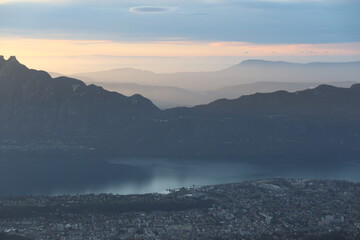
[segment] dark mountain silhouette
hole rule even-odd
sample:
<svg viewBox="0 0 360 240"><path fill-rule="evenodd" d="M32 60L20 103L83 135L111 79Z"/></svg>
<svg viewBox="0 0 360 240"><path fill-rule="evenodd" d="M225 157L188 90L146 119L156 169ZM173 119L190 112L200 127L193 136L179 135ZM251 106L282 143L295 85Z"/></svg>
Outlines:
<svg viewBox="0 0 360 240"><path fill-rule="evenodd" d="M318 86L324 84L317 82L257 82L253 83L237 85L229 87L225 87L209 93L214 97L211 101L207 102L215 101L216 99L225 98L232 99L237 98L244 95L249 95L257 93L269 93L274 92L279 90L283 90L291 92L299 91L308 89L312 89ZM339 87L344 87L348 88L357 82L328 82L327 85Z"/></svg>
<svg viewBox="0 0 360 240"><path fill-rule="evenodd" d="M146 155L154 154L168 156L233 157L247 160L251 159L271 161L277 159L288 161L295 159L318 161L329 160L359 159L360 150L360 83L348 88L339 88L321 84L318 88L292 93L281 91L272 93L248 95L234 100L221 99L206 105L197 106L192 108L177 108L163 111L157 120L152 122L144 131L153 130L144 137L143 136L141 145ZM140 145L132 145L127 148L131 152L130 148L140 149ZM133 135L134 140L140 136Z"/></svg>
<svg viewBox="0 0 360 240"><path fill-rule="evenodd" d="M355 84L349 88L341 88L325 85L302 91L291 93L284 91L269 93L259 93L238 98L233 100L221 99L205 105L201 105L190 108L175 108L161 111L148 100L138 95L128 97L108 91L93 85L87 86L79 80L63 77L52 79L47 73L28 69L14 58L0 61L0 89L1 153L47 153L60 154L65 153L100 154L104 156L145 156L188 157L232 157L245 161L346 161L358 160L360 156L360 84Z"/></svg>
<svg viewBox="0 0 360 240"><path fill-rule="evenodd" d="M93 85L88 86L79 80L63 77L52 79L48 73L29 69L17 61L15 57L10 57L6 62L3 58L0 63L0 119L1 123L0 130L2 139L9 141L10 139L21 140L27 139L31 140L40 139L46 141L50 139L58 140L67 139L83 142L85 138L89 141L100 136L106 136L106 132L110 131L114 128L125 127L130 123L156 113L160 110L149 100L139 95L127 97L117 93L107 91L100 87Z"/></svg>
<svg viewBox="0 0 360 240"><path fill-rule="evenodd" d="M207 105L194 107L198 110L220 114L288 114L301 115L305 114L310 115L317 116L341 118L353 115L359 117L360 111L359 107L360 101L360 84L355 84L348 88L339 88L328 85L321 85L313 89L310 89L293 93L290 93L286 91L278 91L271 93L257 93L252 95L244 96L234 100L222 99L218 100Z"/></svg>

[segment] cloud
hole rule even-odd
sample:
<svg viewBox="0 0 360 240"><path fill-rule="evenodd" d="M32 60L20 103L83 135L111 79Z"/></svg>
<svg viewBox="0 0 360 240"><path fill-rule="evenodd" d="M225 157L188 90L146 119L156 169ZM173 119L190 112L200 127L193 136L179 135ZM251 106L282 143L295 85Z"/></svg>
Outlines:
<svg viewBox="0 0 360 240"><path fill-rule="evenodd" d="M174 10L174 8L170 7L152 6L136 6L138 7L133 7L129 8L129 12L131 13L140 14L157 14L162 13L169 12Z"/></svg>
<svg viewBox="0 0 360 240"><path fill-rule="evenodd" d="M342 0L258 0L261 2L278 3L286 3L290 4L295 3L301 4L302 3L324 3L335 2L339 2Z"/></svg>
<svg viewBox="0 0 360 240"><path fill-rule="evenodd" d="M60 2L60 0L0 0L0 4L4 4L17 3L34 3L38 2L43 3L49 3Z"/></svg>
<svg viewBox="0 0 360 240"><path fill-rule="evenodd" d="M238 45L236 41L266 43L317 43L340 42L360 42L359 0L154 0L150 1L140 0L0 0L0 3L9 3L0 5L0 35L16 35L20 37L36 38L40 37L49 38L86 39L104 39L118 41L134 41L161 40L165 38L179 37L186 39L205 41L227 42L226 45ZM321 1L325 4L309 4L310 1ZM294 2L303 4L285 4L285 2Z"/></svg>
<svg viewBox="0 0 360 240"><path fill-rule="evenodd" d="M246 42L214 42L209 44L211 45L209 46L216 47L235 47L246 46L249 44Z"/></svg>
<svg viewBox="0 0 360 240"><path fill-rule="evenodd" d="M162 3L175 4L184 4L195 3L216 4L227 4L237 2L248 2L250 1L248 0L217 0L154 0L153 3L164 4ZM81 3L96 3L99 1L91 0L0 0L0 4L5 4L22 2L24 3L28 2L32 2L37 3L35 2L50 3L58 2ZM318 2L325 2L344 1L342 0L251 0L250 2L281 2L285 3ZM137 1L131 0L125 0L122 2L127 2L129 3L134 2L143 3L147 1L141 0L135 0ZM101 2L105 4L108 3L112 3L116 2L116 0L104 0ZM152 8L152 6L146 6L144 7L148 7ZM133 7L136 8L138 7Z"/></svg>

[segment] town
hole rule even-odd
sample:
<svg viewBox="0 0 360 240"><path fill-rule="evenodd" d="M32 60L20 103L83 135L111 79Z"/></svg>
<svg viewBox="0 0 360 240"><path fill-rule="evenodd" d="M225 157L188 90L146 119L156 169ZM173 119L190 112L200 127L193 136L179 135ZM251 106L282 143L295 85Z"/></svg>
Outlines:
<svg viewBox="0 0 360 240"><path fill-rule="evenodd" d="M332 234L340 239L360 239L360 183L332 180L292 179L272 179L206 186L193 186L185 188L170 190L165 194L154 193L150 194L134 195L91 194L83 195L4 197L0 197L0 233L9 236L16 235L25 239L40 240L54 239L65 240L104 240L147 239L151 240L162 239L215 239L220 240L235 239L325 239Z"/></svg>

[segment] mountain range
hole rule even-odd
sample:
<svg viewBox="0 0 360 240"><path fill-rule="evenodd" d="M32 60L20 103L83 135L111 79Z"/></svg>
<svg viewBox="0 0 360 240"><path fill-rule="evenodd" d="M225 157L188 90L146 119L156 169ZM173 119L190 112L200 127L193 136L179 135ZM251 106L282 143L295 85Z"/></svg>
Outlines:
<svg viewBox="0 0 360 240"><path fill-rule="evenodd" d="M292 92L313 88L314 88L324 83L314 82L259 82L223 87L213 91L199 91L189 90L177 87L167 86L144 85L133 83L124 83L98 82L90 81L90 83L94 83L100 85L106 89L118 92L128 96L130 96L137 93L149 98L161 109L166 109L176 107L190 107L211 102L221 98L225 98L232 99L237 98L240 96L254 94L258 92L265 93L273 92L281 89ZM347 82L328 82L329 85L340 87L349 87L357 82Z"/></svg>
<svg viewBox="0 0 360 240"><path fill-rule="evenodd" d="M65 77L51 78L48 73L29 69L17 61L14 56L7 60L0 58L0 150L2 154L86 154L106 156L159 157L185 157L232 158L244 161L315 161L347 161L360 160L360 84L355 84L348 88L342 88L326 85L292 93L285 91L247 95L233 100L221 99L210 103L189 108L184 107L161 110L148 99L138 95L127 97L118 93L108 91L94 85L87 85L79 80Z"/></svg>
<svg viewBox="0 0 360 240"><path fill-rule="evenodd" d="M168 86L181 88L196 91L213 91L223 87L267 81L274 82L316 82L323 83L345 81L353 81L358 78L360 71L360 61L356 62L334 63L312 63L304 64L284 62L278 62L258 60L247 60L229 68L213 72L191 72L169 73L157 73L129 68L117 69L106 71L75 74L71 76L86 81L91 79L95 81L118 83L135 83L145 85Z"/></svg>
<svg viewBox="0 0 360 240"><path fill-rule="evenodd" d="M120 126L125 126L139 118L143 118L160 110L149 100L139 95L127 97L118 93L107 91L98 86L85 84L80 80L64 77L52 78L48 73L29 69L25 66L19 63L15 57L11 57L7 60L0 56L0 132L3 140L10 142L14 139L18 141L47 141L51 139L58 141L70 138L72 142L79 137L91 142L95 135L97 139L109 131Z"/></svg>
<svg viewBox="0 0 360 240"><path fill-rule="evenodd" d="M258 60L247 60L229 68L223 70L212 72L189 72L164 74L130 68L114 69L106 71L74 74L70 76L75 78L80 79L89 84L95 84L100 85L110 90L119 92L123 94L130 95L137 93L141 94L153 100L155 104L161 108L167 108L183 106L193 106L210 102L220 98L235 98L241 95L246 95L253 94L257 92L272 92L280 89L290 91L297 91L315 87L325 83L328 84L341 87L349 87L356 82L360 82L359 78L360 74L360 62L332 63L313 63L303 64L284 62L277 62ZM52 76L60 76L61 74L53 73Z"/></svg>

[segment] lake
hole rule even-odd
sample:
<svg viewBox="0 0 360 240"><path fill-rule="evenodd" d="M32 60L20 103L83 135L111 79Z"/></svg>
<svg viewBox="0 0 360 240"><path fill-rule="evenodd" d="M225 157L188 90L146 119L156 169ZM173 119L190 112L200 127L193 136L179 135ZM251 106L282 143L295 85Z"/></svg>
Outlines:
<svg viewBox="0 0 360 240"><path fill-rule="evenodd" d="M223 159L201 160L187 159L141 158L127 158L125 159L108 159L107 161L90 159L35 159L0 160L0 195L53 195L99 193L125 194L158 193L165 193L167 190L195 185L208 185L278 177L287 178L303 178L338 179L360 182L360 164L356 162L346 162L339 164L313 164L309 163L300 165L290 164L259 164L241 163L230 160Z"/></svg>

